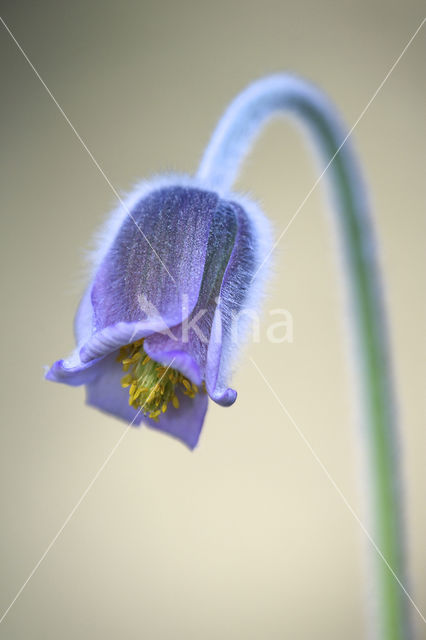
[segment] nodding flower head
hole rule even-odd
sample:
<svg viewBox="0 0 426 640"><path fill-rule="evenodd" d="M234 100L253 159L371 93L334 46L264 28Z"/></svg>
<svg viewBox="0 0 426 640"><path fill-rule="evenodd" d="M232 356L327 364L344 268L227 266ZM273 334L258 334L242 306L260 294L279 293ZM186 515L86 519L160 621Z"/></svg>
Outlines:
<svg viewBox="0 0 426 640"><path fill-rule="evenodd" d="M264 269L254 278L270 248L270 229L265 217L253 203L239 196L224 195L204 187L192 179L173 176L154 180L138 186L118 210L113 212L98 238L97 248L93 253L92 277L77 311L74 327L77 346L69 358L55 362L45 377L71 385L86 385L87 403L137 425L142 422L180 438L192 449L197 443L207 409L208 398L223 406L230 406L236 399L236 392L227 385L242 338L238 320L249 317L257 307L263 287Z"/></svg>

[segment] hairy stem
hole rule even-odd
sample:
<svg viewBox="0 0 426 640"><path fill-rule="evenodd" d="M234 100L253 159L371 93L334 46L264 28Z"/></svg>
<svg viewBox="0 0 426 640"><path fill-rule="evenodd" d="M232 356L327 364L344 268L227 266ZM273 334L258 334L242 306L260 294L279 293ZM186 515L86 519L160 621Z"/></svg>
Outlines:
<svg viewBox="0 0 426 640"><path fill-rule="evenodd" d="M376 583L377 612L376 637L388 640L406 640L411 637L406 596L395 575L403 585L405 580L400 497L401 482L397 442L395 402L379 267L374 233L365 189L358 164L350 144L349 136L332 105L320 91L299 78L285 74L266 77L252 84L233 101L219 122L202 159L197 177L213 188L226 190L232 185L243 159L261 128L270 117L285 113L292 115L309 129L325 169L336 216L336 224L349 284L351 315L353 319L353 343L367 437L362 440L367 444L371 509L373 529L372 536L383 557L377 556L374 560Z"/></svg>

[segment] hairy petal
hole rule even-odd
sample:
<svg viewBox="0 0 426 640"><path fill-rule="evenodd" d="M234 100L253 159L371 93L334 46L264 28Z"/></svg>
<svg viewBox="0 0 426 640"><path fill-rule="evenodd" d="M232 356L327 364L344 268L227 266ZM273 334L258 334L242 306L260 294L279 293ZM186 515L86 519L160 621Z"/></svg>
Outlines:
<svg viewBox="0 0 426 640"><path fill-rule="evenodd" d="M203 277L210 228L219 198L217 194L187 184L169 185L160 181L161 187L149 191L145 185L141 199L131 196L132 204L131 213L119 219L115 211L115 220L102 242L104 248L98 249L96 270L91 283L83 296L76 314L74 325L77 349L67 360L58 360L47 374L48 379L71 384L84 384L95 375L88 370L98 359L106 356L125 344L180 323L193 309L197 302Z"/></svg>
<svg viewBox="0 0 426 640"><path fill-rule="evenodd" d="M191 448L197 444L210 397L226 407L235 401L237 392L227 386L232 362L238 349L232 330L234 315L257 305L263 278L252 279L270 247L269 227L265 218L253 204L238 197L208 191L187 179L170 185L165 178L150 189L148 184L131 196L130 217L118 209L114 214L94 258L95 271L77 310L74 325L77 347L68 359L57 361L46 375L48 379L73 385L86 384L87 403L137 426L142 423L177 437ZM176 389L180 407L170 406L154 420L130 406L128 390L121 386L122 367L116 360L118 349L143 338L146 355L153 360L176 369L200 388L193 398ZM204 381L208 394L200 387Z"/></svg>
<svg viewBox="0 0 426 640"><path fill-rule="evenodd" d="M267 269L258 270L262 265L272 246L272 236L269 223L262 213L253 203L239 198L238 202L234 201L230 204L233 208L237 221L237 235L231 256L222 281L219 298L213 319L211 337L208 348L206 375L206 387L211 398L220 404L227 406L235 400L236 392L228 388L228 381L250 324L250 319L258 313L261 295L264 289L264 281L267 275Z"/></svg>
<svg viewBox="0 0 426 640"><path fill-rule="evenodd" d="M207 352L216 305L222 282L234 244L237 233L237 221L233 210L226 201L220 201L212 221L208 242L203 278L197 303L189 317L182 323L171 328L171 336L158 332L148 336L145 342L145 349L152 359L159 361L166 366L175 358L173 366L181 371L197 385L205 378L207 357Z"/></svg>
<svg viewBox="0 0 426 640"><path fill-rule="evenodd" d="M187 187L173 186L155 190L142 199L123 222L95 277L91 294L94 316L94 327L96 331L123 321L130 322L146 320L149 314L141 300L147 302L161 317L168 327L181 323L186 295L188 313L192 311L197 301L203 276L210 225L219 198L215 193Z"/></svg>

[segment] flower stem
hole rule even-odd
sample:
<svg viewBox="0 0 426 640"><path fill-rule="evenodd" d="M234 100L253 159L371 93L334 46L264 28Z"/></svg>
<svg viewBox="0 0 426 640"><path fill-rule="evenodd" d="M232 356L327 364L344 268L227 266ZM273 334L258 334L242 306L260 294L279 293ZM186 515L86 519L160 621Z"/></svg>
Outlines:
<svg viewBox="0 0 426 640"><path fill-rule="evenodd" d="M390 640L406 640L411 637L407 598L400 584L405 584L405 575L403 553L403 537L400 499L401 477L397 443L395 402L379 267L375 239L366 192L359 167L350 144L349 136L330 102L319 90L297 77L282 74L270 76L253 83L232 102L219 122L202 159L197 177L209 187L227 190L234 181L243 158L263 125L272 116L287 112L307 126L315 142L329 179L330 191L336 213L336 223L349 285L354 338L353 343L365 422L370 494L373 531L372 537L380 552L374 559L377 602L375 608L377 615L375 637Z"/></svg>

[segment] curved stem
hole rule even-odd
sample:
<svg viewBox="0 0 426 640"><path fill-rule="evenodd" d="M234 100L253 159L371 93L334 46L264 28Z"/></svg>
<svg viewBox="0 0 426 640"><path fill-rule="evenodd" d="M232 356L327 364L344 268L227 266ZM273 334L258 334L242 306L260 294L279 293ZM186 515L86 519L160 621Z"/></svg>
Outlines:
<svg viewBox="0 0 426 640"><path fill-rule="evenodd" d="M353 320L354 346L366 431L371 506L374 529L373 537L383 557L375 560L377 584L378 613L377 636L387 640L406 640L410 637L407 599L395 575L403 584L405 579L403 556L402 528L399 490L401 485L396 432L396 415L387 334L377 253L365 187L345 129L331 104L320 91L299 78L284 74L267 77L252 84L233 101L221 119L204 154L197 177L213 188L228 189L234 180L242 160L262 126L270 117L285 112L290 113L307 126L315 141L329 178L338 231L350 289L351 313Z"/></svg>

